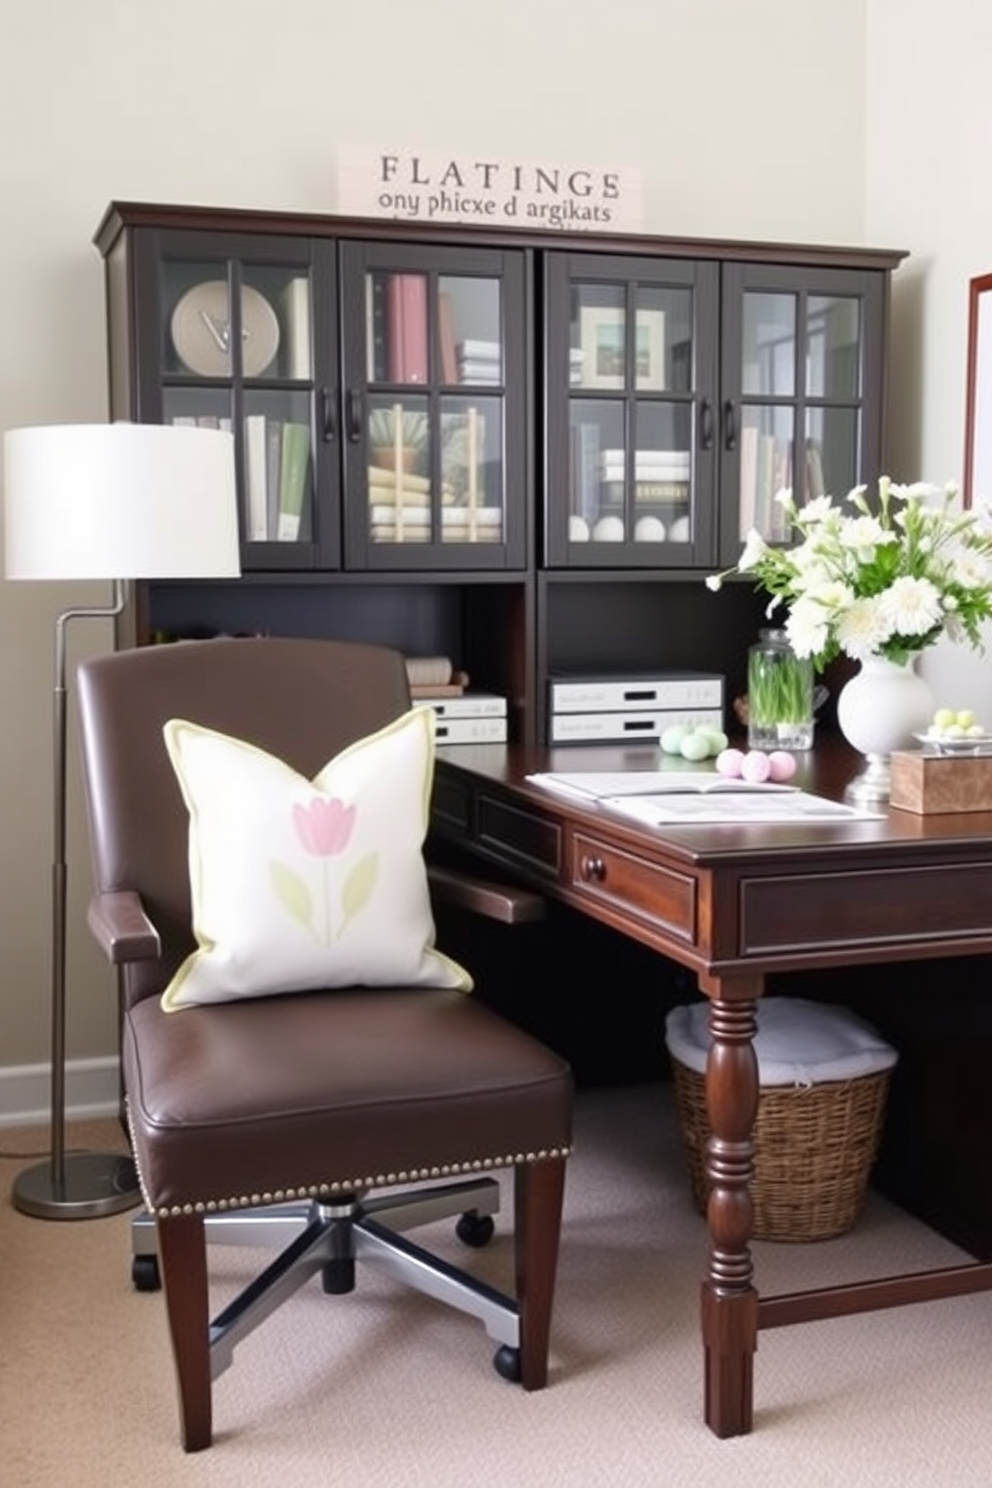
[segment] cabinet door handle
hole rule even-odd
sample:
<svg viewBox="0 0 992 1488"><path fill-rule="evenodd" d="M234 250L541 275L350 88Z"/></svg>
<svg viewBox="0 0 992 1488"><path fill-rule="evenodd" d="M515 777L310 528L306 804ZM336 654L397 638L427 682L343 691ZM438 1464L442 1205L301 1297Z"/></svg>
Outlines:
<svg viewBox="0 0 992 1488"><path fill-rule="evenodd" d="M724 443L726 451L734 451L737 447L736 409L733 400L727 399L724 406Z"/></svg>
<svg viewBox="0 0 992 1488"><path fill-rule="evenodd" d="M323 441L329 443L335 441L337 430L337 426L335 404L332 390L326 386L321 389L321 401L322 413L321 424Z"/></svg>
<svg viewBox="0 0 992 1488"><path fill-rule="evenodd" d="M348 440L353 443L359 442L361 438L363 421L362 416L362 397L360 392L355 389L349 389L346 395L346 431Z"/></svg>
<svg viewBox="0 0 992 1488"><path fill-rule="evenodd" d="M714 434L712 402L708 399L703 399L700 406L700 442L702 450L711 450L713 446Z"/></svg>

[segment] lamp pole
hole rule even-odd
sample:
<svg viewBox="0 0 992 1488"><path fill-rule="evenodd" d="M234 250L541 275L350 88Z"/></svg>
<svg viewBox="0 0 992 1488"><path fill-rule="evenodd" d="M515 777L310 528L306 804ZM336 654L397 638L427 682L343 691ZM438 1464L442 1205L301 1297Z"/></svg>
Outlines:
<svg viewBox="0 0 992 1488"><path fill-rule="evenodd" d="M129 1155L82 1152L65 1154L66 948L67 904L66 822L67 733L66 642L68 623L79 618L114 618L122 613L128 596L125 580L114 580L113 604L105 606L83 606L66 609L56 619L55 636L53 828L51 957L51 1148L49 1160L19 1173L10 1193L15 1209L34 1217L70 1219L100 1217L134 1207L141 1201L134 1162Z"/></svg>

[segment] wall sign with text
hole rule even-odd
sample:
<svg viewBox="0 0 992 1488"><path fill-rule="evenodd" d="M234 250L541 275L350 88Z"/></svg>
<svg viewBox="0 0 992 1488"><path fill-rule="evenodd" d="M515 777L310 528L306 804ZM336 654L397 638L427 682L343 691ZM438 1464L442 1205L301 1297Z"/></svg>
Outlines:
<svg viewBox="0 0 992 1488"><path fill-rule="evenodd" d="M369 147L342 146L338 151L337 211L349 215L398 219L597 232L638 232L643 230L643 185L640 171L585 164L539 163L427 152L397 152Z"/></svg>

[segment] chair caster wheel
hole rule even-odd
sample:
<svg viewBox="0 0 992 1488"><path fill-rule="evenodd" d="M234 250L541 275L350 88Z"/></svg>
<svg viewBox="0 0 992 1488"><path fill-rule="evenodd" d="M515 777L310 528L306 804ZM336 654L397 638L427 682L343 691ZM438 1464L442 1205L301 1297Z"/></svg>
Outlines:
<svg viewBox="0 0 992 1488"><path fill-rule="evenodd" d="M470 1212L462 1215L456 1223L455 1232L459 1240L468 1246L478 1248L488 1244L495 1232L495 1225L491 1216Z"/></svg>
<svg viewBox="0 0 992 1488"><path fill-rule="evenodd" d="M131 1272L133 1287L140 1292L153 1292L161 1289L161 1281L157 1255L151 1255L140 1255L133 1257Z"/></svg>
<svg viewBox="0 0 992 1488"><path fill-rule="evenodd" d="M519 1383L521 1378L520 1350L503 1344L496 1352L493 1359L493 1366L500 1377L512 1383Z"/></svg>

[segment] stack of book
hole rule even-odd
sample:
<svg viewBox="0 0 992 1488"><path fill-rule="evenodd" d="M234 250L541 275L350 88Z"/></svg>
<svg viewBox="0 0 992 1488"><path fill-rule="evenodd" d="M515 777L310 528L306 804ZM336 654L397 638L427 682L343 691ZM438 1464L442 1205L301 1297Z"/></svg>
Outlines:
<svg viewBox="0 0 992 1488"><path fill-rule="evenodd" d="M636 501L684 502L689 499L691 467L689 451L640 449L634 454L634 497ZM600 469L603 500L623 500L628 461L625 449L606 449L602 452Z"/></svg>
<svg viewBox="0 0 992 1488"><path fill-rule="evenodd" d="M507 738L507 698L498 694L468 691L468 673L456 670L447 656L405 658L411 698L415 706L427 706L433 709L436 721L435 736L438 743L452 744L490 742L505 743Z"/></svg>
<svg viewBox="0 0 992 1488"><path fill-rule="evenodd" d="M432 537L431 522L431 499L432 487L430 479L395 468L390 469L370 464L368 468L370 515L370 535L373 542L430 541ZM454 491L447 485L442 488L442 503L448 507L454 500Z"/></svg>
<svg viewBox="0 0 992 1488"><path fill-rule="evenodd" d="M469 339L457 343L456 350L458 381L464 383L479 383L489 385L498 384L501 380L501 347L499 341Z"/></svg>

